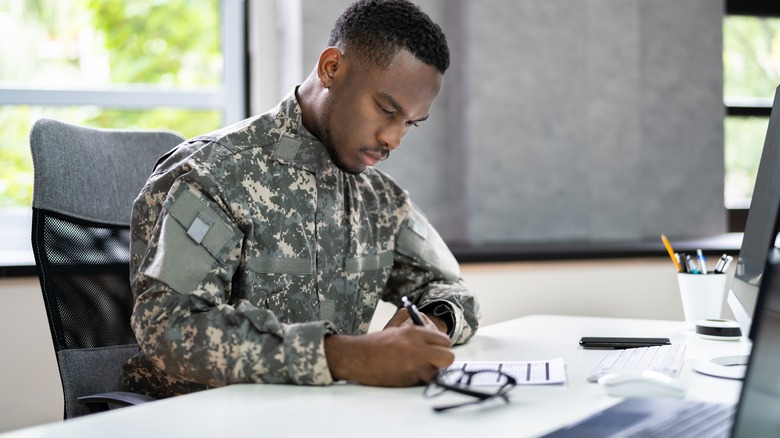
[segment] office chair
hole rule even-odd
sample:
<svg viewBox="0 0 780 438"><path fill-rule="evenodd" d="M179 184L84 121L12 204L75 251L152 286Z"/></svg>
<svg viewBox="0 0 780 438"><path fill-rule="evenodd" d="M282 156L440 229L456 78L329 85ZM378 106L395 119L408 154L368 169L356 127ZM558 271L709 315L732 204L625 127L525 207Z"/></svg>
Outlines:
<svg viewBox="0 0 780 438"><path fill-rule="evenodd" d="M47 315L63 388L65 419L109 409L153 400L145 395L116 392L122 365L139 349L130 324L133 301L129 279L129 225L132 202L151 173L158 158L184 139L172 132L93 129L72 125L49 119L41 119L31 128L30 139L34 169L33 216L32 243Z"/></svg>

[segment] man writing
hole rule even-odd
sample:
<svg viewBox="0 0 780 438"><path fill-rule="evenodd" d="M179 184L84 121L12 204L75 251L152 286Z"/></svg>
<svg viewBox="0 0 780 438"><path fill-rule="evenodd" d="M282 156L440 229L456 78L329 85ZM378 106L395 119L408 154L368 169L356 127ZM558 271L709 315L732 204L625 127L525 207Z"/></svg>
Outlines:
<svg viewBox="0 0 780 438"><path fill-rule="evenodd" d="M467 341L478 327L478 306L472 293L462 284L457 263L438 234L405 193L391 178L372 167L397 148L406 132L427 119L449 63L449 53L443 32L426 14L406 0L371 0L355 2L340 16L312 74L272 111L183 143L161 158L132 208L131 281L136 301L131 323L142 351L125 366L121 383L125 389L161 398L231 383L283 383L325 385L339 379L380 386L407 386L429 381L438 369L455 360L450 345ZM400 307L381 332L366 333L379 298ZM412 324L406 309L399 306L405 295L422 311L423 327Z"/></svg>

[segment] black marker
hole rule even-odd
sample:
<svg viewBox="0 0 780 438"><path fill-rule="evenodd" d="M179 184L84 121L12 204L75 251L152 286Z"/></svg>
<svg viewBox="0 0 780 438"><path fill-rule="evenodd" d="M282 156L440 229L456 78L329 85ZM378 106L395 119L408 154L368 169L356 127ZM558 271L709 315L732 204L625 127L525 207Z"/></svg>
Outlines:
<svg viewBox="0 0 780 438"><path fill-rule="evenodd" d="M405 308L406 308L408 312L410 317L415 325L420 326L424 326L424 324L418 310L414 304L404 295L401 299Z"/></svg>

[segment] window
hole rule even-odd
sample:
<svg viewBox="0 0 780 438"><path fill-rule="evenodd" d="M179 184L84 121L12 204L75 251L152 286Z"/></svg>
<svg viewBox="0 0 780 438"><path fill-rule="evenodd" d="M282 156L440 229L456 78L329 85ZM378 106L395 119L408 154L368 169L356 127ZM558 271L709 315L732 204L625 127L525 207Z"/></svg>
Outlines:
<svg viewBox="0 0 780 438"><path fill-rule="evenodd" d="M741 231L740 227L744 222L752 193L776 87L780 84L780 4L773 2L728 0L724 22L724 102L726 106L726 118L724 126L725 185L724 196L726 206L731 212L732 231Z"/></svg>
<svg viewBox="0 0 780 438"><path fill-rule="evenodd" d="M149 1L99 0L0 0L0 48L4 61L0 65L0 161L0 225L25 227L20 244L29 245L29 223L17 218L28 214L32 196L32 167L28 139L30 127L39 118L46 117L86 126L112 128L172 129L187 137L201 134L246 117L246 92L244 66L244 0L171 0ZM8 241L4 238L0 250L7 249Z"/></svg>
<svg viewBox="0 0 780 438"><path fill-rule="evenodd" d="M4 128L0 135L0 206L30 206L32 174L27 138L31 124L40 117L56 118L73 123L99 127L146 128L166 128L176 130L186 137L214 129L245 116L245 100L242 59L243 33L241 25L223 25L228 19L242 22L243 4L232 0L176 0L149 2L127 2L118 0L0 0L0 47L5 59L15 61L0 63L0 122Z"/></svg>

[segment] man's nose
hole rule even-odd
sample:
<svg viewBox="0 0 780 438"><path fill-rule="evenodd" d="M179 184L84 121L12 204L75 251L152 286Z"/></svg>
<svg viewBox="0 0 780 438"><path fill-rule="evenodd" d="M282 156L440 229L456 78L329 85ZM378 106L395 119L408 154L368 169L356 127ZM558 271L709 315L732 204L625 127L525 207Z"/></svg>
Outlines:
<svg viewBox="0 0 780 438"><path fill-rule="evenodd" d="M408 130L405 126L397 124L390 124L386 126L379 132L378 139L383 145L392 151L396 149L400 146L401 140Z"/></svg>

